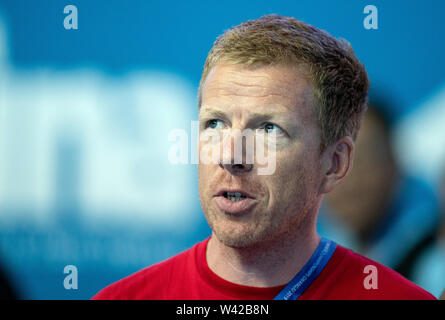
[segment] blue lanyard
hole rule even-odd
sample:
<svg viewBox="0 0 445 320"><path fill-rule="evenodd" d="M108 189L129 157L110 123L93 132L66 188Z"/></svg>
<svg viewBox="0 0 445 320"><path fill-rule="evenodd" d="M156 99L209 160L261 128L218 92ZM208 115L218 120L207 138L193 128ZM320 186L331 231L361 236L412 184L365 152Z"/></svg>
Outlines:
<svg viewBox="0 0 445 320"><path fill-rule="evenodd" d="M323 237L314 253L306 264L290 282L286 286L273 300L297 300L306 289L311 285L328 263L336 248L337 244L334 242Z"/></svg>

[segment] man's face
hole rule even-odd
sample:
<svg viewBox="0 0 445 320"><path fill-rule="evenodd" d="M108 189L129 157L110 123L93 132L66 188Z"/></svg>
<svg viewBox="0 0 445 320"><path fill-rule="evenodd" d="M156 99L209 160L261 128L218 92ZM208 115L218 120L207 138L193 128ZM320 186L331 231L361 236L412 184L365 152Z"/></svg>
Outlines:
<svg viewBox="0 0 445 320"><path fill-rule="evenodd" d="M236 130L250 130L267 134L276 133L276 143L275 150L269 150L269 156L275 156L276 166L274 173L270 175L258 175L259 164L245 165L219 164L215 163L199 163L199 192L202 207L208 222L217 238L228 246L239 247L247 247L267 241L279 239L287 234L301 232L312 227L307 221L313 221L321 201L320 188L322 180L320 165L320 134L315 115L313 94L304 69L282 65L251 68L240 65L217 64L208 75L202 89L202 102L199 114L200 128L200 136L209 131L224 132L229 134L229 148L233 149L235 137L231 134ZM199 142L199 153L208 146L208 142ZM231 192L238 192L242 195L241 199L236 197Z"/></svg>

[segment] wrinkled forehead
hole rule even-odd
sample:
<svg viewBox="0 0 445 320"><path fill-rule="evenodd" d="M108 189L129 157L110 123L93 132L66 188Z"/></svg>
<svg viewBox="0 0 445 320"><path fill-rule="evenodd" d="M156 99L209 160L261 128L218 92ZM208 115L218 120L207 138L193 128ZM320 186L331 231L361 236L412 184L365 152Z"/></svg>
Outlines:
<svg viewBox="0 0 445 320"><path fill-rule="evenodd" d="M229 109L265 111L290 112L298 113L300 117L314 117L314 97L312 87L310 83L307 69L303 66L278 65L264 66L247 66L222 63L217 65L209 72L203 85L202 92L201 106L216 106Z"/></svg>

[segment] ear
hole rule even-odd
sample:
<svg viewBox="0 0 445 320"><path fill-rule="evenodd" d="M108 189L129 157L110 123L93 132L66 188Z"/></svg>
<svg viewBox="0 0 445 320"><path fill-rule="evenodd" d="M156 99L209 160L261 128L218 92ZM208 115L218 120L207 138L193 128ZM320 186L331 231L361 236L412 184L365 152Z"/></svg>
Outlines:
<svg viewBox="0 0 445 320"><path fill-rule="evenodd" d="M322 172L324 176L321 188L321 193L323 194L331 192L349 173L352 168L354 152L355 148L353 140L350 136L345 136L327 148L322 155Z"/></svg>

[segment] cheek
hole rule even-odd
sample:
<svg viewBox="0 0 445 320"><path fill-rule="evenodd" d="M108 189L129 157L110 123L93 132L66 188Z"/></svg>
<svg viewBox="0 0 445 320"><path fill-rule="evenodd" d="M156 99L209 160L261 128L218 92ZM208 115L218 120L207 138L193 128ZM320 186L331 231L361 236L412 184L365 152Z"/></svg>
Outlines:
<svg viewBox="0 0 445 320"><path fill-rule="evenodd" d="M210 178L208 169L209 165L198 164L198 190L199 198L201 205L202 208L205 213L207 213L210 205L210 202L212 198L210 194L209 187Z"/></svg>
<svg viewBox="0 0 445 320"><path fill-rule="evenodd" d="M277 154L276 170L274 174L268 177L267 181L268 187L270 191L271 204L274 206L280 206L285 204L289 202L293 194L295 194L297 188L298 182L301 179L298 178L300 171L298 167L298 161L292 161L292 156L288 153L284 154Z"/></svg>
<svg viewBox="0 0 445 320"><path fill-rule="evenodd" d="M208 185L209 175L208 165L200 164L198 164L198 187L200 196L205 194L206 186Z"/></svg>
<svg viewBox="0 0 445 320"><path fill-rule="evenodd" d="M320 169L317 165L319 159L315 157L315 153L306 151L302 148L296 148L291 152L285 152L277 153L277 162L275 174L271 178L272 184L274 189L275 197L278 197L282 199L287 198L291 199L297 197L310 189L310 185L318 183L317 182L318 173Z"/></svg>
<svg viewBox="0 0 445 320"><path fill-rule="evenodd" d="M198 166L198 188L199 194L202 200L207 201L211 200L214 192L218 187L220 183L218 182L222 181L221 174L221 170L218 165L212 164L204 164L200 163Z"/></svg>
<svg viewBox="0 0 445 320"><path fill-rule="evenodd" d="M209 173L210 175L209 165L203 164L198 164L198 180L199 192L204 191L204 190L208 184L208 182L210 178Z"/></svg>
<svg viewBox="0 0 445 320"><path fill-rule="evenodd" d="M284 150L276 153L276 171L274 177L276 179L283 182L291 182L295 180L295 177L300 175L306 161L308 161L305 156L302 148L292 148L292 150Z"/></svg>

